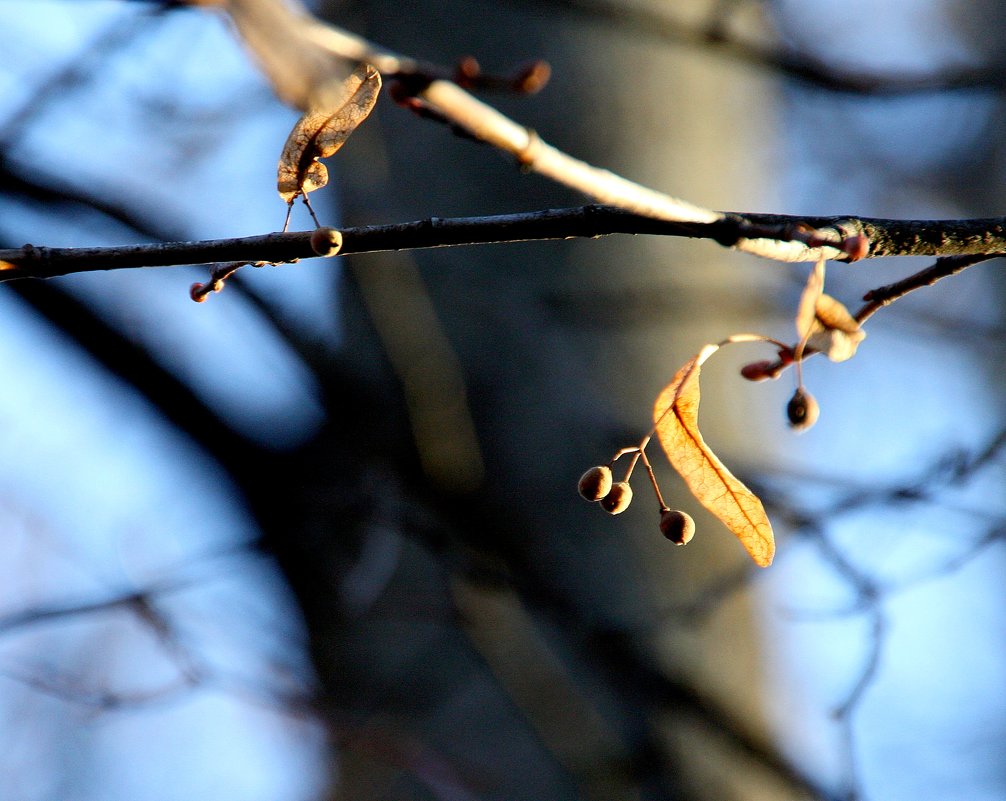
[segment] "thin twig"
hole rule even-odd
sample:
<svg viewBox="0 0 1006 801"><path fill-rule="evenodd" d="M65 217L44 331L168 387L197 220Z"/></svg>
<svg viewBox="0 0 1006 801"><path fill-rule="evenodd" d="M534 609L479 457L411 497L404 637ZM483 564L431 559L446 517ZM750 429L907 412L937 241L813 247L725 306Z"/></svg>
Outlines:
<svg viewBox="0 0 1006 801"><path fill-rule="evenodd" d="M396 80L434 111L429 118L441 120L473 138L511 154L525 171L538 173L586 194L596 201L671 220L708 223L717 221L719 214L640 185L575 158L546 143L532 129L511 120L492 107L476 99L452 80L444 80L443 70L400 55L353 34L312 17L301 4L269 0L226 0L225 4L244 41L255 54L279 96L301 107L314 88L311 84L328 79L346 61L365 61L375 66L386 80ZM276 28L283 28L284 50L290 57L276 57ZM321 56L326 56L334 65L325 65Z"/></svg>
<svg viewBox="0 0 1006 801"><path fill-rule="evenodd" d="M511 154L523 170L537 173L582 192L602 204L616 206L647 217L699 226L730 223L729 215L694 205L641 185L606 170L594 167L547 144L535 131L512 120L474 97L456 83L439 77L443 72L388 50L348 32L316 19L296 0L223 0L247 46L254 52L278 95L301 108L314 90L339 73L347 61L365 61L375 66L386 79L399 81L402 91L419 99L431 119L442 121L470 137ZM766 235L734 236L728 244L737 249L773 259L791 261L863 257L855 243L868 244L872 255L905 255L903 237L919 239L912 226L871 233L846 226L841 219L831 220L832 234L823 231L824 226L809 222L816 230L810 240L793 231L784 236L772 231ZM969 250L945 249L938 231L928 242L939 249L920 249L924 243L916 241L912 253L934 255L994 252L990 247ZM763 222L770 227L788 222L785 218L763 218ZM277 37L282 39L282 53L276 51ZM747 215L747 222L759 225L754 215ZM1002 220L995 238L1001 240ZM736 220L727 229L736 230Z"/></svg>
<svg viewBox="0 0 1006 801"><path fill-rule="evenodd" d="M851 259L842 249L841 235L851 242L864 235L870 244L862 257L938 255L967 255L970 260L951 263L956 270L993 256L1006 255L1006 218L931 221L841 217L805 218L777 215L725 213L717 223L699 224L657 219L609 206L587 206L481 217L433 218L403 223L345 228L341 231L342 246L338 254L358 254L383 251L573 238L593 238L615 234L642 234L709 239L731 248L742 242L778 243L783 247L794 241L808 260L816 259L822 250L834 250L840 258ZM320 255L311 244L315 232L291 232L230 239L89 248L52 248L26 245L21 248L0 250L0 282L22 278L49 278L87 271L229 262L288 263ZM809 247L832 232L837 247ZM932 276L926 272L909 280L922 287Z"/></svg>
<svg viewBox="0 0 1006 801"><path fill-rule="evenodd" d="M973 254L973 255L941 257L931 266L900 281L871 290L864 295L863 300L868 302L856 313L856 319L861 323L885 306L917 289L933 285L944 278L957 274L969 267L1003 254Z"/></svg>

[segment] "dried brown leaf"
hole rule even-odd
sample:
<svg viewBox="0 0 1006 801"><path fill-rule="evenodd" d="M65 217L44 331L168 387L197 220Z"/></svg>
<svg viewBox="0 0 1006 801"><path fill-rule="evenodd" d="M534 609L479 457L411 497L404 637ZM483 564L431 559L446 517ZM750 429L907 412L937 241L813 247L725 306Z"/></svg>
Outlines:
<svg viewBox="0 0 1006 801"><path fill-rule="evenodd" d="M328 181L327 168L318 160L333 155L345 142L353 131L367 118L374 106L381 87L380 73L370 64L361 64L345 79L328 91L317 92L313 106L296 124L285 143L278 166L277 189L282 199L291 204L298 195L308 193L326 185Z"/></svg>
<svg viewBox="0 0 1006 801"><path fill-rule="evenodd" d="M808 343L813 348L826 354L831 361L838 362L844 361L854 356L859 345L866 338L866 333L844 305L827 294L822 294L818 299L815 311L815 322Z"/></svg>
<svg viewBox="0 0 1006 801"><path fill-rule="evenodd" d="M756 563L763 568L771 564L775 548L772 527L759 498L731 473L706 444L698 427L698 412L700 397L699 377L702 363L718 348L714 345L708 345L680 369L671 382L661 393L654 406L655 429L660 442L673 467L682 477L695 498L726 525L738 538Z"/></svg>
<svg viewBox="0 0 1006 801"><path fill-rule="evenodd" d="M851 334L862 331L860 325L843 304L827 294L822 294L818 299L815 308L815 316L818 323L824 328L836 330Z"/></svg>
<svg viewBox="0 0 1006 801"><path fill-rule="evenodd" d="M818 261L809 276L801 296L795 321L797 335L801 344L797 350L797 359L803 352L804 345L826 354L831 361L840 362L851 358L867 334L844 305L832 297L824 293L825 263L823 259Z"/></svg>
<svg viewBox="0 0 1006 801"><path fill-rule="evenodd" d="M822 258L816 263L814 268L809 275L799 302L795 323L797 337L801 341L811 333L816 319L816 306L823 292L825 275L825 262Z"/></svg>

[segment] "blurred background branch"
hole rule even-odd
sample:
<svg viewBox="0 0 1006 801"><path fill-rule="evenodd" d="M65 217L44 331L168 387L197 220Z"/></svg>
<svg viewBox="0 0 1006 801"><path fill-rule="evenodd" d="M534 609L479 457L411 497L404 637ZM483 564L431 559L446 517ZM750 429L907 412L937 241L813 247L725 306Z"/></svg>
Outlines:
<svg viewBox="0 0 1006 801"><path fill-rule="evenodd" d="M809 365L805 378L823 404L821 422L799 440L788 437L780 412L790 387L741 383L730 363L704 377L703 429L765 500L782 540L775 565L755 577L729 535L695 509L699 535L686 549L667 549L645 504L600 521L574 491L581 470L646 428L653 396L697 345L739 329L788 336L806 269L775 266L675 236L369 254L238 274L215 301L198 307L175 289L175 271L137 270L3 285L0 528L4 551L0 621L0 719L10 734L1 769L12 798L432 799L995 798L1002 796L1003 561L1001 276L976 269L894 305L849 365ZM582 203L577 190L513 168L544 140L619 174L696 199L697 208L773 209L806 220L851 210L880 219L982 219L1002 214L1002 121L992 3L843 4L840 18L870 22L823 32L824 4L739 2L625 3L616 18L605 4L367 2L314 3L325 28L417 57L399 67L435 80L404 93L444 113L471 95L430 67L475 52L489 76L547 58L553 79L538 95L493 94L493 103L512 125L500 160L441 126L417 124L411 107L384 103L339 154L333 185L312 199L342 231L399 220L520 214ZM9 43L0 131L0 246L102 247L256 236L276 227L275 155L296 118L278 103L219 16L182 3L0 3ZM899 284L907 267L878 261L829 276L843 298ZM662 17L677 25L694 48L664 38ZM275 60L295 67L311 52L294 46ZM916 285L936 276L915 264Z"/></svg>

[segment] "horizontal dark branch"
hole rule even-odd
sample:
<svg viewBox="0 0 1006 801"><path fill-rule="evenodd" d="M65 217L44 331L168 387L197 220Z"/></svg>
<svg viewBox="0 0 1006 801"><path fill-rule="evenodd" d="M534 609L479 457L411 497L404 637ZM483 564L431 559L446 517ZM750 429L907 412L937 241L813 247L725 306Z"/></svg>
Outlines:
<svg viewBox="0 0 1006 801"><path fill-rule="evenodd" d="M590 205L579 207L494 216L455 218L431 218L419 221L341 229L341 255L397 250L571 238L593 238L621 233L710 239L726 247L734 247L789 261L816 260L824 249L830 257L851 260L851 251L842 247L857 236L865 237L865 246L854 258L890 256L946 256L1006 254L1006 218L925 221L845 217L804 217L764 214L725 214L715 222L701 223L661 220L613 207ZM50 248L31 245L0 251L0 281L22 278L48 278L86 271L228 262L281 263L335 253L316 250L312 243L313 232L295 232L216 240L89 248ZM773 252L775 245L788 245L788 251Z"/></svg>

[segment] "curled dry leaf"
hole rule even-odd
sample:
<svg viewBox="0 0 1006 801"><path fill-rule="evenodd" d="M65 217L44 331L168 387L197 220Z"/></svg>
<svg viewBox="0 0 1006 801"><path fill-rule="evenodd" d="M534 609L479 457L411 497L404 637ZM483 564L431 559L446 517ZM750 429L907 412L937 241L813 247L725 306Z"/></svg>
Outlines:
<svg viewBox="0 0 1006 801"><path fill-rule="evenodd" d="M654 408L655 432L673 467L683 478L692 494L736 535L758 566L767 567L772 561L775 549L773 531L760 499L730 472L706 444L698 428L698 412L700 397L699 377L702 364L719 346L707 344L699 354L684 365L657 399Z"/></svg>
<svg viewBox="0 0 1006 801"><path fill-rule="evenodd" d="M795 321L797 334L801 343L825 354L834 362L844 361L854 356L860 342L866 337L866 333L844 305L832 297L824 293L825 263L823 259L817 262L807 281L801 296Z"/></svg>
<svg viewBox="0 0 1006 801"><path fill-rule="evenodd" d="M816 320L816 306L823 292L825 276L825 260L822 258L816 262L815 266L809 275L799 301L795 324L798 339L802 341L812 333Z"/></svg>
<svg viewBox="0 0 1006 801"><path fill-rule="evenodd" d="M866 338L866 333L844 305L827 294L822 294L818 299L815 310L815 322L808 343L813 348L826 354L831 361L838 362L844 361L854 356L859 345Z"/></svg>
<svg viewBox="0 0 1006 801"><path fill-rule="evenodd" d="M361 64L345 79L337 83L330 92L318 92L310 110L297 122L285 143L278 166L277 189L282 199L290 204L299 194L306 194L326 185L328 181L327 167L318 160L333 155L370 113L374 106L381 87L380 73L370 64Z"/></svg>

